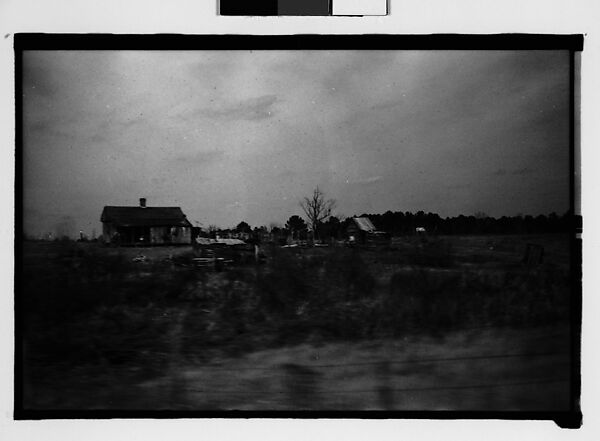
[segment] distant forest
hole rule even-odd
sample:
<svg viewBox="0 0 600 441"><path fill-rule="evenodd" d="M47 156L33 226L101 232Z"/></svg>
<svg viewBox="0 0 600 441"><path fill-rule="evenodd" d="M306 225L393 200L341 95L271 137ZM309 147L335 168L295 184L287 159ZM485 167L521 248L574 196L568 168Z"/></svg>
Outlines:
<svg viewBox="0 0 600 441"><path fill-rule="evenodd" d="M414 232L416 227L424 227L428 232L447 235L456 234L520 234L543 233L557 233L573 231L575 220L569 211L561 216L556 214L532 216L531 215L494 218L482 213L478 213L474 215L441 218L438 214L420 211L414 214L410 212L394 212L388 211L383 214L362 214L371 220L377 229L396 235L401 235Z"/></svg>
<svg viewBox="0 0 600 441"><path fill-rule="evenodd" d="M318 225L318 235L321 239L334 238L342 239L353 217L368 217L372 222L378 231L386 232L393 236L414 234L417 227L425 228L428 234L453 235L484 234L541 234L574 232L577 228L581 228L581 216L574 216L569 212L559 216L555 213L548 215L505 216L498 218L490 217L483 213L467 216L462 215L443 218L437 214L420 211L416 213L387 211L383 214L364 213L358 216L353 216L342 219L332 216ZM269 233L279 236L284 236L293 232L294 237L307 238L308 226L300 216L293 215L283 227L273 226L270 229L264 226L252 228L248 223L242 222L232 230L218 230L213 232L244 232L252 234Z"/></svg>

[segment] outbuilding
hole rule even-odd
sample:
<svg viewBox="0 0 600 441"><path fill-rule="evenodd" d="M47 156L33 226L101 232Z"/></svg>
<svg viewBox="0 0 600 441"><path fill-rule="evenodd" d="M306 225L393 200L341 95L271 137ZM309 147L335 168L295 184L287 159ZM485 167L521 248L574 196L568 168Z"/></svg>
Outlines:
<svg viewBox="0 0 600 441"><path fill-rule="evenodd" d="M390 238L389 234L385 232L377 231L371 220L367 217L353 217L351 222L347 228L346 232L348 239L348 243L353 244L372 246L381 246L388 245Z"/></svg>

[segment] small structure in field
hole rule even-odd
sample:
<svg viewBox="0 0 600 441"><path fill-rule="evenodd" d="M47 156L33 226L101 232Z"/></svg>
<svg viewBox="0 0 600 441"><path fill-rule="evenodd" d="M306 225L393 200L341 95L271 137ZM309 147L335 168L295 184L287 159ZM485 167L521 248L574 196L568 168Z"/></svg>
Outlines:
<svg viewBox="0 0 600 441"><path fill-rule="evenodd" d="M374 246L381 245L389 245L390 236L388 233L376 230L376 228L368 217L354 217L351 222L346 231L349 243L353 244Z"/></svg>
<svg viewBox="0 0 600 441"><path fill-rule="evenodd" d="M535 266L539 265L543 263L544 253L544 247L538 244L527 243L526 246L525 253L523 259L523 263L529 266Z"/></svg>
<svg viewBox="0 0 600 441"><path fill-rule="evenodd" d="M213 238L196 237L193 242L193 253L197 262L211 263L210 262L216 263L219 259L223 264L240 263L245 263L253 261L255 256L257 246L245 242L239 239L227 238L211 239Z"/></svg>
<svg viewBox="0 0 600 441"><path fill-rule="evenodd" d="M237 246L247 246L247 243L239 239L227 238L219 238L221 237L215 239L202 237L198 237L194 240L193 244L195 248L206 246L211 247Z"/></svg>
<svg viewBox="0 0 600 441"><path fill-rule="evenodd" d="M105 242L122 245L135 245L190 244L192 226L182 211L180 207L146 207L146 198L141 198L139 206L105 206L101 216L101 221L103 225L103 237Z"/></svg>

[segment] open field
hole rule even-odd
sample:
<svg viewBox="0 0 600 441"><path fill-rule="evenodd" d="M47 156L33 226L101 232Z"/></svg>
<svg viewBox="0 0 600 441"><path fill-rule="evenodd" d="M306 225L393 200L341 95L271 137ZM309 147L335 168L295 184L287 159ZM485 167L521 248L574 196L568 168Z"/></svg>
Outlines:
<svg viewBox="0 0 600 441"><path fill-rule="evenodd" d="M23 408L28 409L214 409L279 410L288 409L513 410L565 410L569 404L570 349L569 342L569 243L566 235L539 236L458 236L398 239L387 249L309 248L265 248L266 264L231 267L221 272L203 271L191 265L192 247L154 248L104 248L94 243L60 243L24 242L19 300L23 351ZM521 263L527 242L544 246L544 262L533 266ZM140 253L147 257L144 261L133 261Z"/></svg>

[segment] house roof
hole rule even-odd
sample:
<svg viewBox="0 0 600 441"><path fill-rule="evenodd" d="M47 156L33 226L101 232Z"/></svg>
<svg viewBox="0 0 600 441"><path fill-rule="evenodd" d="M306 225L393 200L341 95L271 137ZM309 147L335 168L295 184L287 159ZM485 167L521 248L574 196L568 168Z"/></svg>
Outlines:
<svg viewBox="0 0 600 441"><path fill-rule="evenodd" d="M357 227L361 230L367 232L373 232L376 230L375 227L369 218L365 217L354 217L353 220Z"/></svg>
<svg viewBox="0 0 600 441"><path fill-rule="evenodd" d="M101 216L101 222L107 222L122 226L171 226L190 227L192 226L182 211L180 207L149 207L127 206L123 207L117 206L105 206Z"/></svg>

